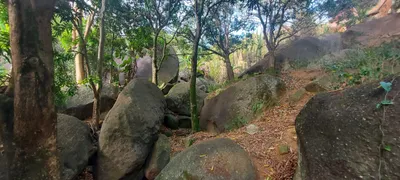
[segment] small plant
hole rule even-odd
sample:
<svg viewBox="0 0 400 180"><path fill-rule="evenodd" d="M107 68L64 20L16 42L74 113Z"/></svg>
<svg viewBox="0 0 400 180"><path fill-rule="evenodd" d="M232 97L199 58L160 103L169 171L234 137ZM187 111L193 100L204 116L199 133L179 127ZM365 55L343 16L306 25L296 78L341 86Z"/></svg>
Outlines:
<svg viewBox="0 0 400 180"><path fill-rule="evenodd" d="M379 87L383 88L385 91L385 95L383 100L376 105L377 108L383 108L383 116L381 120L380 121L379 128L381 135L380 143L379 147L380 153L379 157L378 174L378 179L381 180L382 178L381 172L383 161L383 152L385 151L390 152L392 151L392 147L384 142L385 132L384 134L383 125L385 123L386 117L386 106L393 105L394 105L394 100L395 96L393 99L389 99L387 98L392 89L392 84L394 80L394 79L390 82L380 82L380 86Z"/></svg>
<svg viewBox="0 0 400 180"><path fill-rule="evenodd" d="M253 113L256 114L260 112L262 111L260 110L262 110L264 106L264 102L260 100L257 100L254 104L253 102L252 109Z"/></svg>
<svg viewBox="0 0 400 180"><path fill-rule="evenodd" d="M387 99L387 96L390 91L391 91L392 87L392 83L390 82L380 82L380 87L381 87L385 90L386 94L385 95L384 100L383 100L375 106L378 108L382 107L383 106L392 105L394 104L392 100Z"/></svg>
<svg viewBox="0 0 400 180"><path fill-rule="evenodd" d="M244 125L248 124L248 120L241 116L237 116L239 117L234 118L230 123L225 126L225 129L229 131L236 129L237 129L244 126Z"/></svg>

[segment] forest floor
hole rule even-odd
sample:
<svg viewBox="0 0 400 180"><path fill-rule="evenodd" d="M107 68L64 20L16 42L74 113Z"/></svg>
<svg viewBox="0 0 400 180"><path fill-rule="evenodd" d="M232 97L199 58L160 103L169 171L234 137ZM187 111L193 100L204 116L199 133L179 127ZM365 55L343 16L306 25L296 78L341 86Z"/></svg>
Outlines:
<svg viewBox="0 0 400 180"><path fill-rule="evenodd" d="M297 138L295 128L295 119L303 107L314 94L312 93L305 93L303 97L296 102L291 101L290 96L294 94L303 88L315 78L323 76L325 72L321 70L296 70L281 74L280 78L285 82L286 87L286 91L277 106L266 109L256 118L247 125L253 124L260 128L256 134L251 135L246 132L246 125L244 127L219 134L215 134L206 132L200 132L190 135L190 131L183 129L177 130L173 130L173 135L170 139L172 146L172 156L186 149L186 144L189 138L194 140L194 144L215 138L230 138L236 142L248 152L257 170L259 179L262 180L292 180L297 164ZM81 180L92 180L91 174L86 171L78 178ZM279 151L280 146L290 147L288 153L282 155Z"/></svg>
<svg viewBox="0 0 400 180"><path fill-rule="evenodd" d="M174 131L174 135L170 138L172 146L172 155L185 150L187 138L195 140L194 144L207 140L215 138L230 138L236 142L248 152L252 159L254 164L258 171L258 175L260 180L268 179L281 180L292 179L297 165L297 139L295 129L295 121L296 117L303 107L313 95L312 93L307 93L298 101L293 103L290 99L290 96L303 88L314 79L323 75L325 72L318 70L298 70L282 74L281 77L286 85L286 92L278 105L272 108L266 109L255 119L249 123L259 127L259 131L255 134L251 135L246 132L246 126L235 130L219 134L214 134L206 132L200 132L187 136L182 136L178 131ZM284 155L279 152L279 146L289 147L289 152Z"/></svg>

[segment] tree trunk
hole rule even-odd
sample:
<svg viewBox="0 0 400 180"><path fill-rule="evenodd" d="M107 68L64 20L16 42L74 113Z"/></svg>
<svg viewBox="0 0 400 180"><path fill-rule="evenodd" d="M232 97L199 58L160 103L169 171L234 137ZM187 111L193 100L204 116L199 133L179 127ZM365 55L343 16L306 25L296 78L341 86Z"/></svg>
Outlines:
<svg viewBox="0 0 400 180"><path fill-rule="evenodd" d="M56 126L57 116L55 110L53 94L53 83L54 69L52 41L51 24L55 2L55 0L9 0L8 4L10 28L10 35L13 67L14 85L14 120L13 135L14 153L13 160L10 165L11 166L10 179L55 180L60 180L60 174L58 154L56 140Z"/></svg>
<svg viewBox="0 0 400 180"><path fill-rule="evenodd" d="M224 61L226 69L227 74L227 78L229 82L230 81L234 79L234 75L233 68L230 61L229 55L228 55L224 57Z"/></svg>
<svg viewBox="0 0 400 180"><path fill-rule="evenodd" d="M153 42L153 52L152 69L152 82L156 85L158 85L158 75L157 73L158 69L157 62L158 56L157 58L158 52L157 54L158 46L158 42L157 44L159 33L160 32L156 31L155 34Z"/></svg>
<svg viewBox="0 0 400 180"><path fill-rule="evenodd" d="M102 0L101 3L102 3L100 12L99 16L100 22L99 26L100 30L99 45L98 49L97 66L97 75L100 80L99 80L96 88L97 88L94 92L93 117L94 123L97 130L100 129L100 122L99 124L100 118L101 99L102 81L102 76L104 57L104 53L105 39L106 33L105 35L104 19L106 7L106 0Z"/></svg>
<svg viewBox="0 0 400 180"><path fill-rule="evenodd" d="M93 115L92 119L94 121L92 122L94 126L95 130L96 131L100 129L100 108L101 104L100 103L101 101L100 96L100 92L97 92L95 89L94 94L93 108L92 117Z"/></svg>
<svg viewBox="0 0 400 180"><path fill-rule="evenodd" d="M191 60L191 71L190 92L190 98L191 114L192 132L197 132L200 130L199 123L198 111L197 102L196 82L197 74L197 70L198 52L198 48L201 35L201 31L202 27L201 22L201 17L200 18L196 11L196 32L193 44L193 50ZM196 7L198 2L196 0Z"/></svg>
<svg viewBox="0 0 400 180"><path fill-rule="evenodd" d="M78 83L82 82L85 77L84 62L84 54L83 56L84 47L82 46L86 45L80 42L82 41L79 41L75 48L77 52L76 51L75 58L75 64L76 82ZM94 13L91 13L88 17L86 24L85 29L83 36L84 36L85 42L87 42L88 36L90 32L91 28L93 24L94 17ZM77 39L79 35L78 30L74 27L73 31L72 32L72 39L75 40ZM82 20L80 19L79 18L77 25L82 24ZM89 74L91 72L85 72Z"/></svg>
<svg viewBox="0 0 400 180"><path fill-rule="evenodd" d="M76 48L78 52L76 53L75 58L75 69L76 79L76 83L81 83L85 77L84 70L84 65L82 51L82 45L83 44L79 43Z"/></svg>
<svg viewBox="0 0 400 180"><path fill-rule="evenodd" d="M78 42L75 46L74 49L78 52L76 52L74 60L75 62L75 78L77 83L78 83L82 82L85 77L84 76L84 68L83 61L82 48L82 44ZM72 41L74 42L77 40L78 36L78 30L74 27L73 26L72 35ZM81 13L83 12L81 11L80 11L75 2L74 9L74 10L78 11ZM77 20L76 18L77 24L82 24L82 20L83 19L79 18Z"/></svg>
<svg viewBox="0 0 400 180"><path fill-rule="evenodd" d="M200 130L199 125L198 110L197 103L196 84L197 69L198 49L198 40L194 42L193 49L193 53L191 61L191 72L190 91L190 98L191 112L192 130L193 132L197 132Z"/></svg>

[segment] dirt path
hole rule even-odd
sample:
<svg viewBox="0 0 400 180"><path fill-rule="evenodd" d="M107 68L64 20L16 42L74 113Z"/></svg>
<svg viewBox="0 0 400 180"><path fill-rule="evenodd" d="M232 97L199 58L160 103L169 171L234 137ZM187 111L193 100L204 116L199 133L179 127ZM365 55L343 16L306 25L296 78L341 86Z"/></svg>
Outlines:
<svg viewBox="0 0 400 180"><path fill-rule="evenodd" d="M202 141L219 137L224 137L232 139L242 146L250 155L258 171L259 179L272 179L277 180L292 179L297 163L297 139L294 125L295 119L297 115L303 107L313 95L309 93L305 94L302 99L292 104L289 97L317 77L324 74L320 71L303 71L300 70L288 73L282 75L282 79L286 83L287 91L278 106L266 110L256 119L250 123L259 127L259 132L253 135L246 133L246 127L217 135L205 132L201 132L190 135L190 139L195 139L194 145ZM187 137L175 134L171 137L173 154L177 153L185 149L185 144ZM279 146L291 147L288 153L281 155L279 152Z"/></svg>

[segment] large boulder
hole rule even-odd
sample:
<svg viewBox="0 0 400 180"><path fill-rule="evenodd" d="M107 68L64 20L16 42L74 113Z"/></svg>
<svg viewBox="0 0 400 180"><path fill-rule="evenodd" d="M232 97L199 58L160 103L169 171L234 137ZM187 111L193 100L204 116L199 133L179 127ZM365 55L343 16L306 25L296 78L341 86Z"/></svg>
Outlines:
<svg viewBox="0 0 400 180"><path fill-rule="evenodd" d="M176 155L166 167L164 168L156 179L159 180L168 180L189 179L198 180L202 179L213 180L253 180L257 179L257 173L248 154L237 144L232 140L224 138L219 138L212 140L206 141L192 146L184 151Z"/></svg>
<svg viewBox="0 0 400 180"><path fill-rule="evenodd" d="M57 144L59 149L61 153L61 157L60 159L61 163L62 175L62 180L73 180L85 169L88 164L89 158L94 154L96 149L93 143L92 138L90 134L90 129L87 124L76 118L75 117L62 114L58 114L57 121Z"/></svg>
<svg viewBox="0 0 400 180"><path fill-rule="evenodd" d="M190 83L188 82L183 82L175 85L166 96L166 100L168 107L168 109L177 114L182 115L190 116L191 115L190 110ZM202 108L204 99L207 95L204 91L198 88L197 89L197 105L199 113L201 109Z"/></svg>
<svg viewBox="0 0 400 180"><path fill-rule="evenodd" d="M85 86L80 86L76 94L67 100L66 105L66 107L61 112L64 114L70 115L75 117L81 120L84 120L91 117L92 116L93 108L94 97L93 92L89 87ZM105 112L111 109L114 104L116 100L113 90L110 86L104 86L102 90L101 96L100 101L101 99L101 107L100 111Z"/></svg>
<svg viewBox="0 0 400 180"><path fill-rule="evenodd" d="M380 179L379 176L383 179L400 179L400 133L399 129L400 125L400 113L399 109L400 101L400 77L397 77L393 82L392 90L387 94L386 98L393 101L394 104L383 107L376 106L385 99L386 91L380 87L378 82L349 89L342 91L318 94L310 100L298 116L296 120L296 129L298 138L299 152L299 158L297 175L296 180L303 179L303 180L314 179ZM390 77L386 82L393 81Z"/></svg>
<svg viewBox="0 0 400 180"><path fill-rule="evenodd" d="M171 149L171 145L168 138L164 135L160 134L158 139L155 144L147 162L145 168L145 176L148 180L152 180L156 178L156 177L167 164L169 163L170 159Z"/></svg>
<svg viewBox="0 0 400 180"><path fill-rule="evenodd" d="M255 114L255 110L259 107L267 107L275 104L284 90L284 84L278 78L268 75L258 75L238 82L232 85L215 96L206 98L204 106L202 109L200 117L200 128L213 132L221 132L225 130L225 128L239 119L245 119L245 121L251 120L251 119Z"/></svg>
<svg viewBox="0 0 400 180"><path fill-rule="evenodd" d="M289 43L284 45L277 50L274 57L269 53L264 56L264 58L259 61L241 74L240 73L239 77L243 77L244 75L251 74L260 73L264 72L270 68L276 66L276 69L283 69L286 63L292 64L295 63L307 63L308 61L320 58L327 54L334 53L340 51L342 48L341 36L338 34L330 34L325 36L317 37L304 37L293 41Z"/></svg>
<svg viewBox="0 0 400 180"><path fill-rule="evenodd" d="M11 140L10 142L12 130L13 110L13 103L12 99L4 95L0 94L0 180L4 180L3 179L7 180L8 174L8 168L7 164L8 160L7 156L8 154L6 147L6 146L10 146Z"/></svg>
<svg viewBox="0 0 400 180"><path fill-rule="evenodd" d="M96 171L96 175L99 180L124 179L142 179L144 176L144 165L154 143L157 139L159 130L163 120L166 107L166 103L162 92L153 84L146 79L133 79L123 90L119 95L115 104L106 117L101 130L99 140L99 150Z"/></svg>
<svg viewBox="0 0 400 180"><path fill-rule="evenodd" d="M400 39L400 14L392 14L379 19L375 19L358 24L352 27L342 34L343 44L344 48L353 48L358 45L365 47L373 47L378 46L382 44Z"/></svg>
<svg viewBox="0 0 400 180"><path fill-rule="evenodd" d="M162 62L160 69L158 72L158 85L167 84L173 80L177 81L177 79L179 71L179 59L176 54L175 50L172 48L167 48L169 49L169 53L167 58ZM137 71L135 75L135 77L141 78L145 78L151 80L152 76L152 58L149 56L145 56L143 57L138 59L136 63L137 63ZM162 53L160 51L159 55L160 57Z"/></svg>
<svg viewBox="0 0 400 180"><path fill-rule="evenodd" d="M205 78L200 77L196 79L196 84L197 88L205 92L209 93L209 90L211 86L215 86L216 84L213 80Z"/></svg>

